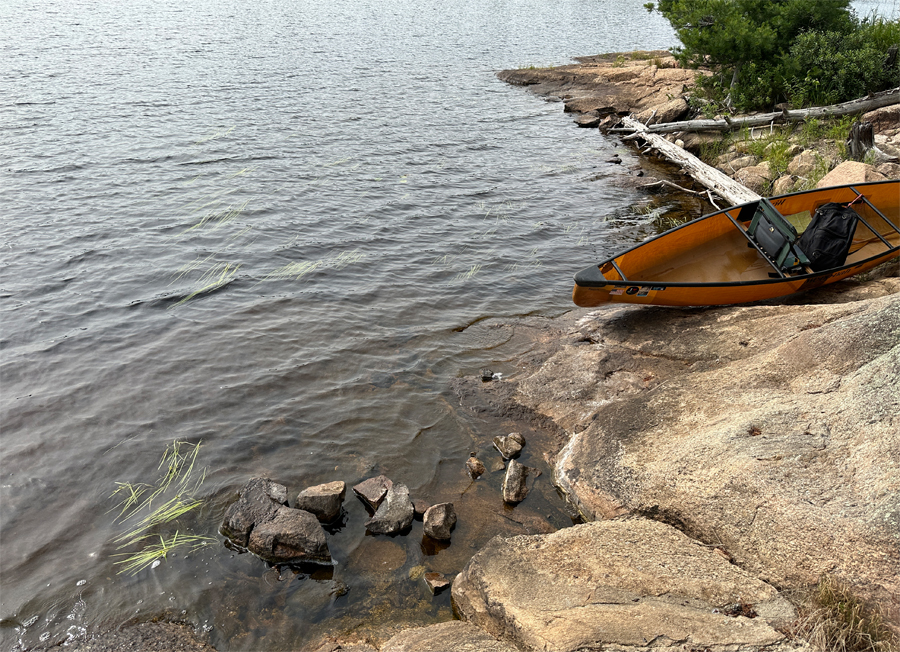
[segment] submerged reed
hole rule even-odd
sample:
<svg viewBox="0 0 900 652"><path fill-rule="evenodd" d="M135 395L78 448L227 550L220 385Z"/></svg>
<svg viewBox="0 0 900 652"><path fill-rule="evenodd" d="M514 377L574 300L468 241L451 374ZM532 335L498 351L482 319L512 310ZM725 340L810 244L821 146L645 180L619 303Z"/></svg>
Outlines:
<svg viewBox="0 0 900 652"><path fill-rule="evenodd" d="M132 522L127 530L113 539L118 551L140 544L140 551L128 553L119 553L114 556L125 558L115 562L120 568L119 573L135 574L148 567L154 566L174 549L189 546L192 551L216 539L183 533L179 530L167 537L161 531L171 527L179 518L203 505L203 500L195 497L206 477L206 469L195 471L197 459L201 444L175 440L167 446L157 469L162 472L155 485L116 482L117 489L109 496L120 500L113 509L119 511L116 520L120 523ZM163 503L154 508L154 502L166 499ZM147 543L157 538L159 543Z"/></svg>

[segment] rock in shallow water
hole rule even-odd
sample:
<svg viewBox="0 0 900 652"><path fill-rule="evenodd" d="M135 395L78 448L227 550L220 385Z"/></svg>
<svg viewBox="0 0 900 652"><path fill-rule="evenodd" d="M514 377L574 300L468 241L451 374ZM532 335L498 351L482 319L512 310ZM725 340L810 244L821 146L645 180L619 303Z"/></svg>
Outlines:
<svg viewBox="0 0 900 652"><path fill-rule="evenodd" d="M310 487L301 492L297 497L294 507L311 513L324 523L331 523L339 516L345 495L346 485L341 480Z"/></svg>
<svg viewBox="0 0 900 652"><path fill-rule="evenodd" d="M486 469L483 463L476 457L474 451L466 462L466 466L467 472L472 479L476 479L485 473Z"/></svg>
<svg viewBox="0 0 900 652"><path fill-rule="evenodd" d="M380 506L392 484L391 480L383 475L368 479L352 488L353 490L360 499L374 511Z"/></svg>
<svg viewBox="0 0 900 652"><path fill-rule="evenodd" d="M264 478L253 478L241 489L238 501L229 506L224 517L223 523L220 529L221 533L235 543L243 548L247 548L250 534L255 525L273 519L279 508L287 504L287 491L284 486Z"/></svg>
<svg viewBox="0 0 900 652"><path fill-rule="evenodd" d="M451 537L451 532L457 521L457 516L452 503L442 503L433 506L427 510L423 518L424 524L424 531L426 535L434 539L441 540L449 540Z"/></svg>
<svg viewBox="0 0 900 652"><path fill-rule="evenodd" d="M288 507L281 507L272 519L256 525L250 533L248 549L263 559L273 563L300 563L304 562L325 563L332 561L322 526L314 515L305 511Z"/></svg>
<svg viewBox="0 0 900 652"><path fill-rule="evenodd" d="M507 460L518 456L525 445L525 439L520 433L514 432L507 435L498 435L493 438L493 445L503 457Z"/></svg>
<svg viewBox="0 0 900 652"><path fill-rule="evenodd" d="M533 478L540 475L540 470L525 466L515 460L511 459L503 482L502 491L504 502L512 504L518 503L524 500L529 490L528 485L528 480L529 476Z"/></svg>
<svg viewBox="0 0 900 652"><path fill-rule="evenodd" d="M410 527L414 517L414 509L409 496L409 489L404 485L399 484L391 486L387 492L384 500L371 520L366 522L365 526L368 531L375 534L396 534Z"/></svg>

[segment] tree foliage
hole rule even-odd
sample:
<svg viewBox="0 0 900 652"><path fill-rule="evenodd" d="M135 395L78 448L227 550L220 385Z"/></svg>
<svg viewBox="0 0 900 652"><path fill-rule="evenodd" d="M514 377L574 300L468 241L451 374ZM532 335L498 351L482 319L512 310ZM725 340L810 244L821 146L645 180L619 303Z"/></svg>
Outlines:
<svg viewBox="0 0 900 652"><path fill-rule="evenodd" d="M673 52L682 64L693 67L706 66L718 74L704 82L706 89L740 108L765 108L786 99L798 104L825 99L835 103L896 85L898 77L895 67L884 65L892 41L900 40L898 22L869 19L860 22L850 7L850 0L660 0L657 5L647 4L648 10L661 12L673 26L681 43Z"/></svg>

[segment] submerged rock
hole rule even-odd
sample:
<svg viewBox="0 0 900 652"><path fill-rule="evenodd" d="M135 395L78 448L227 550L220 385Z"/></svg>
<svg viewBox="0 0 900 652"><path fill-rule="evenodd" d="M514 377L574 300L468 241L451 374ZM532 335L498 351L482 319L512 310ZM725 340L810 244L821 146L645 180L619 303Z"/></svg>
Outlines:
<svg viewBox="0 0 900 652"><path fill-rule="evenodd" d="M451 537L451 532L457 521L457 516L452 503L442 503L433 506L426 511L423 518L425 534L433 539L442 540L449 540Z"/></svg>
<svg viewBox="0 0 900 652"><path fill-rule="evenodd" d="M390 486L384 500L372 518L365 523L366 530L375 534L396 534L410 527L414 517L414 509L409 496L409 490L405 485L398 484Z"/></svg>
<svg viewBox="0 0 900 652"><path fill-rule="evenodd" d="M451 585L451 581L446 578L443 574L435 572L429 572L424 574L424 581L432 594L437 595L446 589Z"/></svg>
<svg viewBox="0 0 900 652"><path fill-rule="evenodd" d="M381 475L362 482L353 487L353 490L362 501L374 511L378 509L387 494L388 490L392 487L392 481L383 475Z"/></svg>
<svg viewBox="0 0 900 652"><path fill-rule="evenodd" d="M317 517L321 523L332 523L340 514L345 495L346 485L341 480L310 487L302 491L297 497L294 507L311 513Z"/></svg>
<svg viewBox="0 0 900 652"><path fill-rule="evenodd" d="M498 435L493 438L493 445L499 451L503 458L507 460L518 456L526 443L524 438L520 433L514 432L507 435Z"/></svg>

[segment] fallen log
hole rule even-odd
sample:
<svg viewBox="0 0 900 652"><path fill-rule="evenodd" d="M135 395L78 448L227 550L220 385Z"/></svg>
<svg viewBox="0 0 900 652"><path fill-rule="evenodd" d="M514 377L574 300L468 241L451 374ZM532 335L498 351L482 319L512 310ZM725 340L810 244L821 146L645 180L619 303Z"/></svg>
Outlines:
<svg viewBox="0 0 900 652"><path fill-rule="evenodd" d="M721 120L709 119L682 121L656 124L645 128L652 133L669 133L687 131L693 132L737 130L746 127L756 127L785 122L799 122L807 119L857 114L900 103L900 87L863 98L825 107L812 107L807 109L789 110L739 118L725 118ZM615 129L610 132L627 132L631 129Z"/></svg>
<svg viewBox="0 0 900 652"><path fill-rule="evenodd" d="M669 160L679 165L689 175L732 205L740 204L759 200L760 196L720 171L705 164L699 159L675 144L656 134L649 132L649 127L630 117L626 117L621 120L627 131L632 132L647 142L649 146L658 151Z"/></svg>

